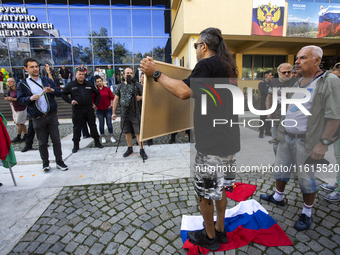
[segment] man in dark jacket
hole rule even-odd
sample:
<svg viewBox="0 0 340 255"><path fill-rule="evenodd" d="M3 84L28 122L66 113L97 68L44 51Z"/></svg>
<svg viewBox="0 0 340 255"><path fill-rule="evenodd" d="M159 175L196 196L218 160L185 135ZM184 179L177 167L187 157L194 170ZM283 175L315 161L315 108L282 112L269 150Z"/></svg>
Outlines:
<svg viewBox="0 0 340 255"><path fill-rule="evenodd" d="M64 162L63 163L60 137L58 127L57 104L54 98L56 96L60 97L61 93L52 80L46 77L39 77L39 67L37 61L31 57L24 60L24 68L29 74L28 78L20 81L17 87L17 102L23 105L27 105L27 110L33 121L33 126L35 130L39 144L39 150L41 158L43 162L43 168L44 172L50 170L47 145L48 143L48 138L50 135L53 145L53 149L56 160L56 167L64 171L68 169Z"/></svg>
<svg viewBox="0 0 340 255"><path fill-rule="evenodd" d="M79 149L79 143L81 135L81 128L85 120L88 124L90 128L90 132L95 141L95 147L103 148L103 146L99 140L99 136L96 125L95 120L95 116L94 111L99 103L100 99L100 92L95 88L93 84L85 80L85 70L81 69L77 69L76 74L76 80L71 82L64 88L62 92L62 99L68 103L72 104L72 108L73 116L72 114L73 128L73 137L74 147L72 151L75 154ZM92 103L92 92L95 96L94 103Z"/></svg>

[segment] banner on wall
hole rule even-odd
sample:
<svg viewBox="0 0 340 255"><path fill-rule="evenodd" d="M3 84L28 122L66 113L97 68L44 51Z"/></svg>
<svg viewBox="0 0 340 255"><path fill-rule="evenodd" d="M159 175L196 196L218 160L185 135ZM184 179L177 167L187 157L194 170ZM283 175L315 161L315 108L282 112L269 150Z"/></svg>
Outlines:
<svg viewBox="0 0 340 255"><path fill-rule="evenodd" d="M287 36L291 37L295 37L328 38L340 38L340 4L329 3L309 2L291 2L290 0L288 7L288 15L287 32Z"/></svg>
<svg viewBox="0 0 340 255"><path fill-rule="evenodd" d="M253 6L252 29L252 35L256 35L279 36L283 36L283 30L284 10L285 0L273 0L269 1L263 0L253 0Z"/></svg>

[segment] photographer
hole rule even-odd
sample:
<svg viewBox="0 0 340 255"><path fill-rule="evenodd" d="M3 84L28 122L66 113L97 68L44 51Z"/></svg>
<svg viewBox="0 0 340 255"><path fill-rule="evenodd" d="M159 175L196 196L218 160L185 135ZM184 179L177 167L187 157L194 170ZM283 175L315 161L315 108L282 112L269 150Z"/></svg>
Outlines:
<svg viewBox="0 0 340 255"><path fill-rule="evenodd" d="M130 67L126 67L124 71L123 76L124 82L118 85L113 103L113 109L112 120L116 120L116 111L119 101L121 108L121 125L122 131L125 135L128 147L127 151L122 156L127 157L133 153L132 144L132 127L137 139L140 149L140 155L144 160L148 158L143 148L143 144L139 138L140 130L141 114L141 110L136 101L142 100L142 95L143 89L141 85L132 79L133 75L133 71Z"/></svg>

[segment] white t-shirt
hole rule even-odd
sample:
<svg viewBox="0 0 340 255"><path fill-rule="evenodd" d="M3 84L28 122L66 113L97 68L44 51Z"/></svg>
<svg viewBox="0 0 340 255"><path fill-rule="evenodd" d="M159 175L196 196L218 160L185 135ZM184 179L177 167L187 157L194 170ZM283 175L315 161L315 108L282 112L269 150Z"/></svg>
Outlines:
<svg viewBox="0 0 340 255"><path fill-rule="evenodd" d="M290 104L288 107L286 117L285 125L289 126L293 126L296 122L290 121L287 120L292 119L296 121L297 125L293 127L285 127L285 130L289 133L298 134L302 134L306 133L307 127L308 115L306 115L294 104ZM311 83L304 87L302 88L306 88L311 94L311 97L309 101L305 103L302 104L309 112L314 98L316 87L317 81L321 78L319 77L315 79L311 82ZM296 93L295 92L291 99L300 99L305 97L305 94L301 93Z"/></svg>

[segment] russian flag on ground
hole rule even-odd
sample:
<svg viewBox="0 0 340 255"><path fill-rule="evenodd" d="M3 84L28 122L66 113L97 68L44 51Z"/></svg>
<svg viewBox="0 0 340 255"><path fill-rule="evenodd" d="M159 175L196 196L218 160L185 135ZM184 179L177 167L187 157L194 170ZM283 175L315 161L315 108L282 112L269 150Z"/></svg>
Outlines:
<svg viewBox="0 0 340 255"><path fill-rule="evenodd" d="M329 7L325 9L321 9L319 13L319 28L317 38L329 37L340 36L340 6L329 6Z"/></svg>
<svg viewBox="0 0 340 255"><path fill-rule="evenodd" d="M229 241L225 244L221 244L219 251L223 251L238 248L246 245L252 241L259 244L267 246L280 246L293 245L288 237L272 217L269 216L267 211L256 200L248 200L239 203L238 205L230 209L226 210L225 217L225 228ZM203 229L203 220L202 216L195 216L183 215L181 227L181 237L183 241L183 248L189 249L188 255L196 255L200 252L207 254L209 250L192 244L187 237L188 232Z"/></svg>

